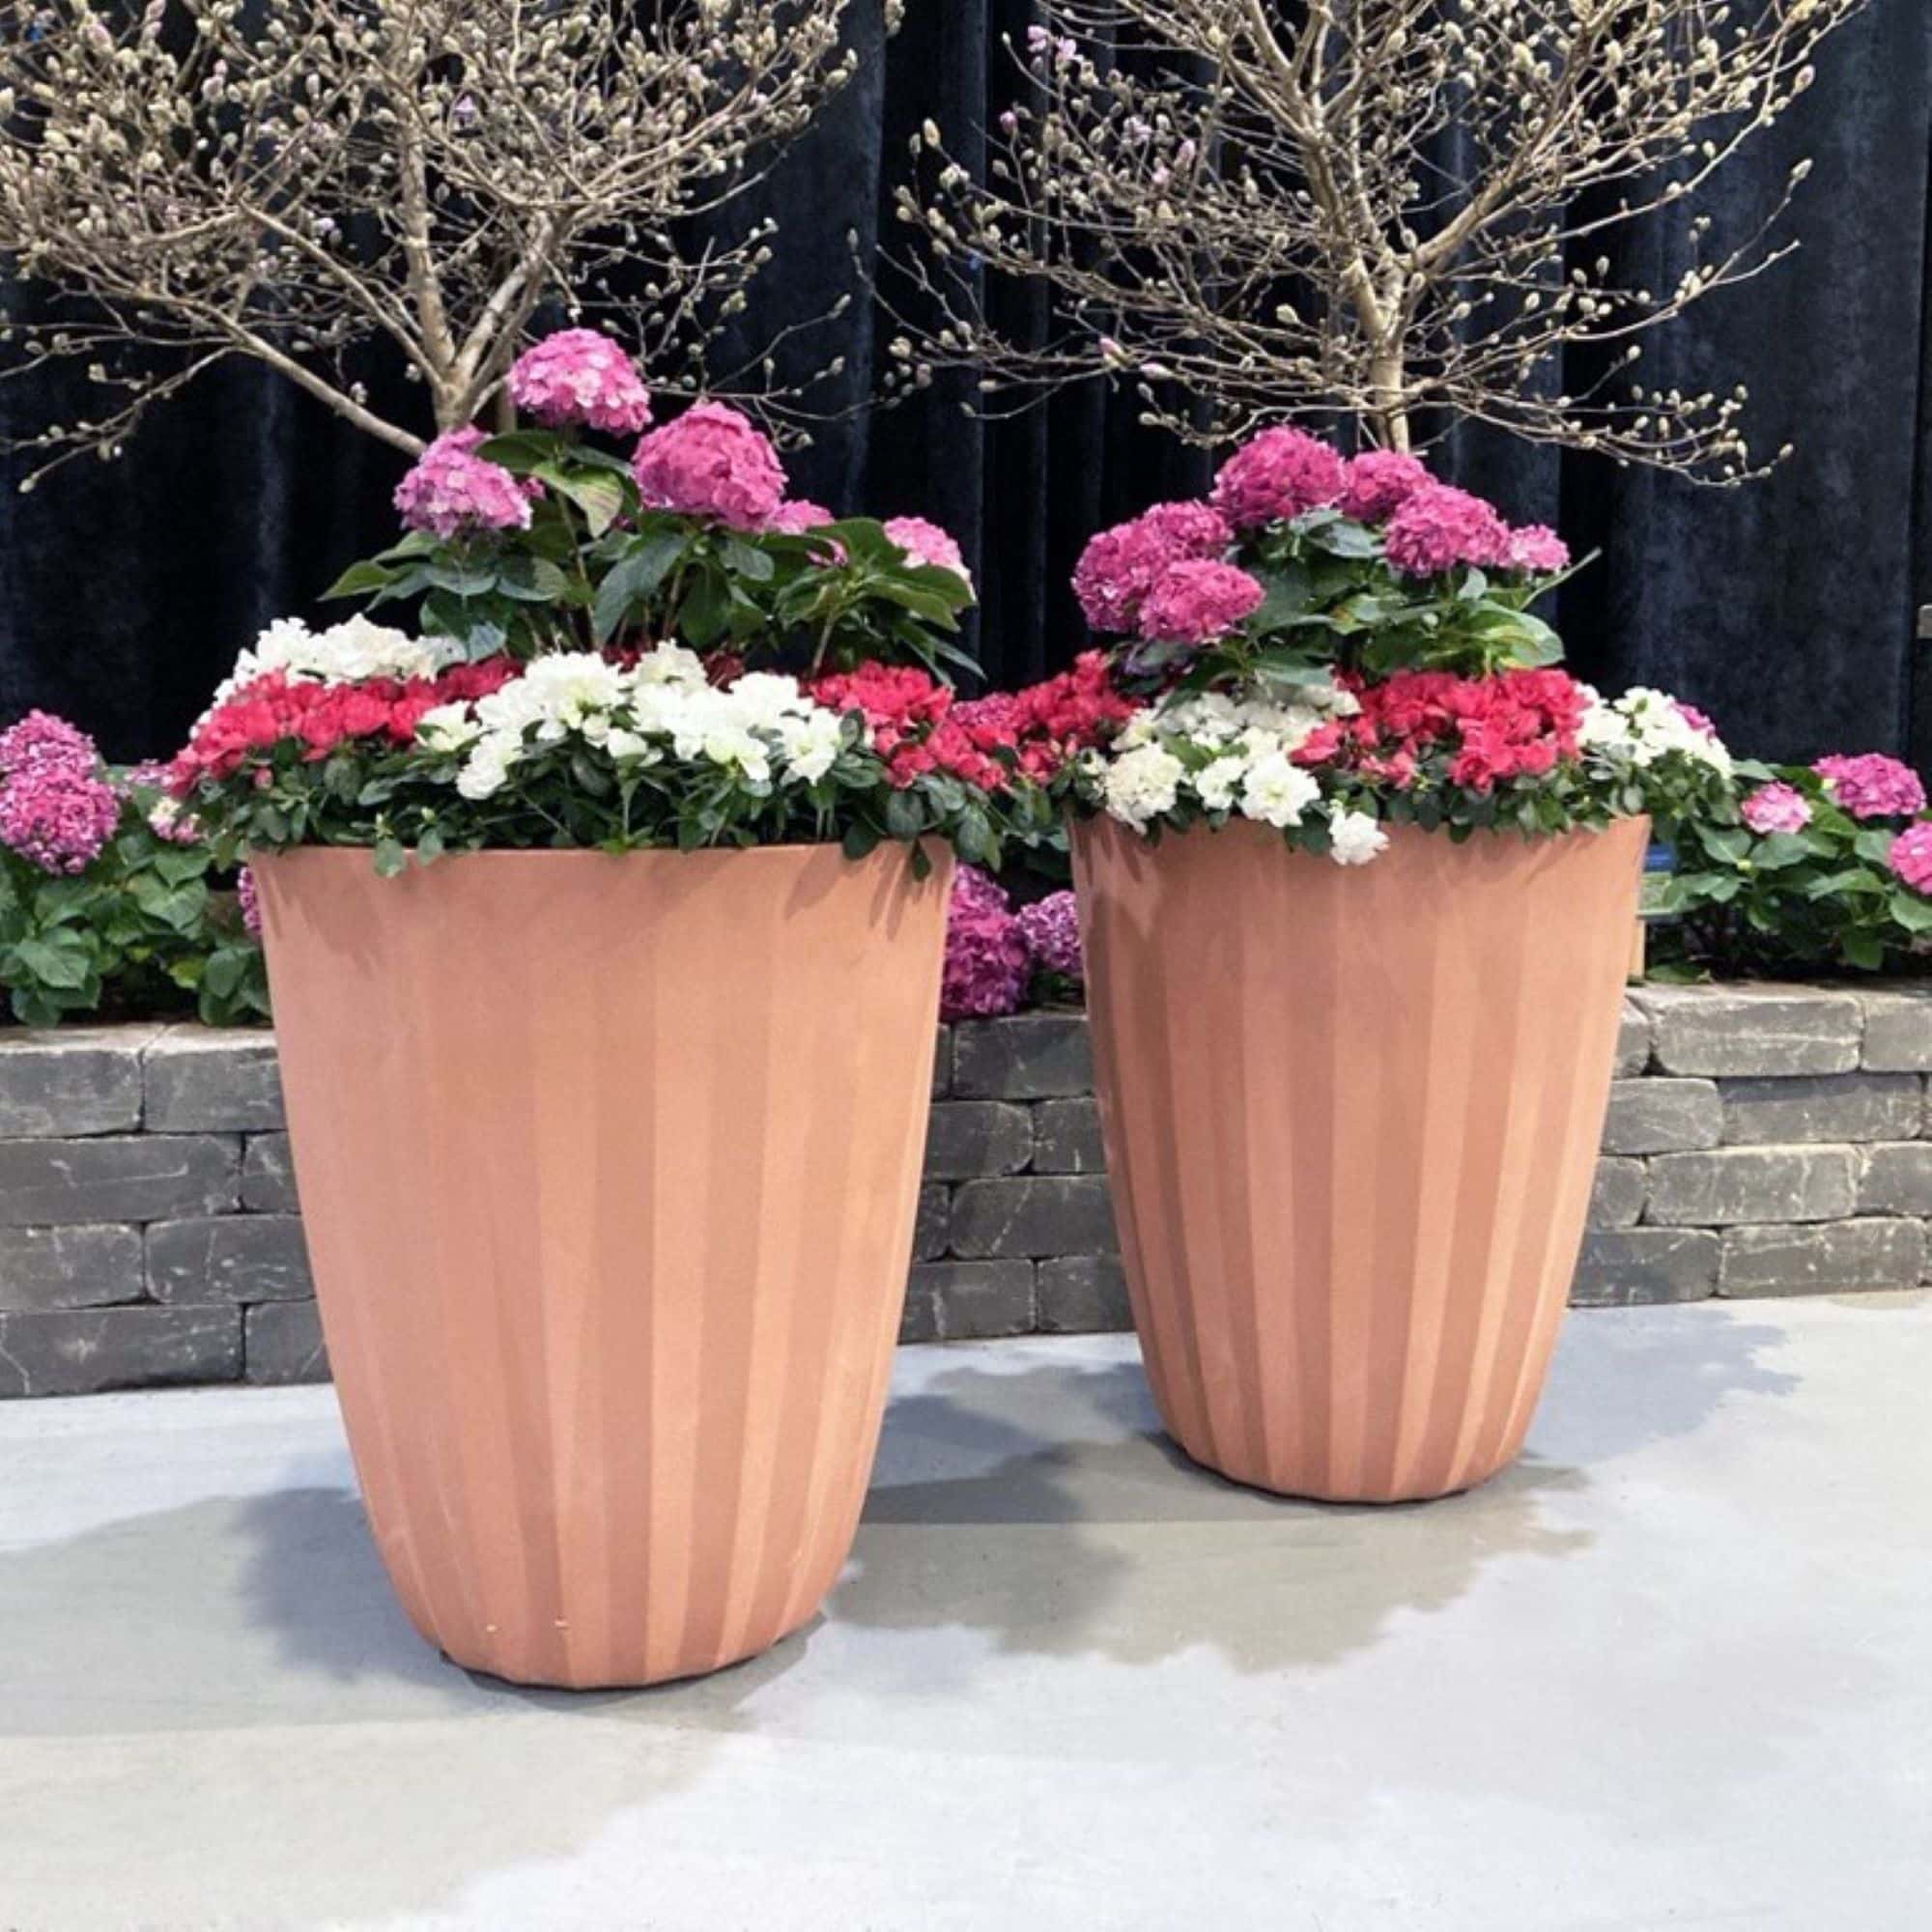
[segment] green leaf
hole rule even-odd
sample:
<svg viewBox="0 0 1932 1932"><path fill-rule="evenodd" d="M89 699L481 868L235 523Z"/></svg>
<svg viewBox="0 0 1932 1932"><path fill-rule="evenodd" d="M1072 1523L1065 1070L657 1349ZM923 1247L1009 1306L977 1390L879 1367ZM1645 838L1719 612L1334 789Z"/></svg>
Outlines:
<svg viewBox="0 0 1932 1932"><path fill-rule="evenodd" d="M564 599L568 586L564 573L556 564L539 557L515 557L505 561L497 579L497 587L502 595L519 602L556 603Z"/></svg>
<svg viewBox="0 0 1932 1932"><path fill-rule="evenodd" d="M665 532L641 537L611 570L599 585L593 607L593 633L599 644L607 641L616 633L635 605L656 591L684 554L688 540L684 534Z"/></svg>
<svg viewBox="0 0 1932 1932"><path fill-rule="evenodd" d="M399 840L392 837L384 837L377 840L374 849L374 868L378 876L384 878L394 878L404 870L408 855Z"/></svg>
<svg viewBox="0 0 1932 1932"><path fill-rule="evenodd" d="M760 548L730 536L722 545L722 555L726 567L753 582L761 583L770 582L776 573L776 565L772 555Z"/></svg>
<svg viewBox="0 0 1932 1932"><path fill-rule="evenodd" d="M1866 971L1881 971L1885 961L1885 950L1882 942L1875 934L1854 930L1843 935L1840 944L1842 955L1848 963Z"/></svg>
<svg viewBox="0 0 1932 1932"><path fill-rule="evenodd" d="M1894 922L1908 932L1916 936L1932 930L1932 901L1906 889L1897 889L1890 895L1889 907Z"/></svg>
<svg viewBox="0 0 1932 1932"><path fill-rule="evenodd" d="M43 986L58 989L77 989L86 983L92 969L92 955L84 944L68 944L28 937L13 949L17 965Z"/></svg>
<svg viewBox="0 0 1932 1932"><path fill-rule="evenodd" d="M325 601L363 596L387 587L396 581L399 573L377 561L367 560L351 565L322 595Z"/></svg>
<svg viewBox="0 0 1932 1932"><path fill-rule="evenodd" d="M862 860L875 850L880 841L878 832L872 827L857 822L848 826L841 840L841 848L845 857L852 861Z"/></svg>
<svg viewBox="0 0 1932 1932"><path fill-rule="evenodd" d="M576 504L583 514L591 538L599 537L611 527L626 507L627 494L623 481L604 469L588 474L568 470L553 463L536 464L529 473Z"/></svg>

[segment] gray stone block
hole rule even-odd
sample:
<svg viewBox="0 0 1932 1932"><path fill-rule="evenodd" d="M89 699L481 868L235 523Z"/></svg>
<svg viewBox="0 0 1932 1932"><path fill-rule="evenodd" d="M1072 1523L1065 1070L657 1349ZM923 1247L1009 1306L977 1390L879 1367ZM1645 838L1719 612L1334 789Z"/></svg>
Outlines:
<svg viewBox="0 0 1932 1932"><path fill-rule="evenodd" d="M922 1312L915 1321L921 1340L958 1341L1028 1334L1035 1330L1035 1269L1031 1260L946 1260L914 1267L908 1287L908 1309L919 1308Z"/></svg>
<svg viewBox="0 0 1932 1932"><path fill-rule="evenodd" d="M1035 1142L1033 1171L1043 1174L1097 1174L1105 1172L1105 1158L1097 1102L1092 1098L1078 1097L1043 1101L1034 1109Z"/></svg>
<svg viewBox="0 0 1932 1932"><path fill-rule="evenodd" d="M126 1307L0 1314L0 1398L85 1394L119 1388L233 1381L242 1366L242 1309L230 1303L222 1306Z"/></svg>
<svg viewBox="0 0 1932 1932"><path fill-rule="evenodd" d="M1867 1152L1859 1185L1858 1208L1861 1213L1932 1215L1932 1144L1918 1143L1877 1146Z"/></svg>
<svg viewBox="0 0 1932 1932"><path fill-rule="evenodd" d="M955 1190L952 1205L951 1252L964 1258L1049 1257L1112 1252L1118 1247L1106 1179L1096 1177L1034 1176L965 1182Z"/></svg>
<svg viewBox="0 0 1932 1932"><path fill-rule="evenodd" d="M142 1104L142 1052L161 1030L151 1026L19 1032L0 1036L0 1138L82 1136L130 1131L140 1126Z"/></svg>
<svg viewBox="0 0 1932 1932"><path fill-rule="evenodd" d="M282 1301L247 1308L244 1312L244 1378L251 1383L274 1385L328 1381L329 1372L317 1305L312 1301Z"/></svg>
<svg viewBox="0 0 1932 1932"><path fill-rule="evenodd" d="M1571 1292L1571 1304L1579 1307L1621 1307L1702 1300L1715 1293L1720 1264L1720 1238L1711 1232L1696 1229L1636 1228L1611 1231L1592 1231L1586 1235Z"/></svg>
<svg viewBox="0 0 1932 1932"><path fill-rule="evenodd" d="M144 1060L145 1093L144 1122L151 1131L169 1132L274 1130L284 1126L283 1103L273 1036L262 1030L203 1028L185 1025L169 1028L149 1047Z"/></svg>
<svg viewBox="0 0 1932 1932"><path fill-rule="evenodd" d="M1850 1073L1841 1075L1726 1080L1719 1083L1723 1114L1723 1141L1735 1144L1855 1143L1910 1140L1918 1136L1923 1109L1922 1082L1917 1074Z"/></svg>
<svg viewBox="0 0 1932 1932"><path fill-rule="evenodd" d="M1040 1332L1068 1334L1121 1332L1131 1329L1133 1324L1124 1272L1117 1255L1054 1257L1038 1263L1037 1287L1037 1323Z"/></svg>
<svg viewBox="0 0 1932 1932"><path fill-rule="evenodd" d="M1652 1051L1651 1024L1647 1014L1627 996L1623 1003L1617 1047L1616 1072L1621 1078L1642 1074L1649 1064Z"/></svg>
<svg viewBox="0 0 1932 1932"><path fill-rule="evenodd" d="M1916 1287L1924 1269L1926 1251L1925 1228L1914 1219L1854 1219L1809 1227L1738 1226L1725 1232L1718 1293L1728 1297L1833 1293Z"/></svg>
<svg viewBox="0 0 1932 1932"><path fill-rule="evenodd" d="M38 1226L138 1222L228 1211L238 1205L240 1148L236 1139L216 1136L143 1134L91 1139L0 1141L0 1226Z"/></svg>
<svg viewBox="0 0 1932 1932"><path fill-rule="evenodd" d="M249 1303L312 1297L314 1291L300 1220L295 1216L256 1214L163 1221L148 1228L146 1264L150 1294L159 1302L209 1303L227 1300Z"/></svg>
<svg viewBox="0 0 1932 1932"><path fill-rule="evenodd" d="M1632 995L1651 1020L1655 1062L1662 1072L1679 1075L1784 1077L1848 1072L1860 1065L1864 1013L1854 994L1792 986L1736 987L1644 985Z"/></svg>
<svg viewBox="0 0 1932 1932"><path fill-rule="evenodd" d="M938 1258L947 1252L950 1233L950 1211L951 1190L943 1184L925 1184L920 1190L912 1259L922 1262Z"/></svg>
<svg viewBox="0 0 1932 1932"><path fill-rule="evenodd" d="M1613 1081L1602 1147L1605 1153L1624 1155L1640 1155L1705 1149L1719 1145L1723 1125L1723 1110L1717 1086L1709 1080L1650 1077Z"/></svg>
<svg viewBox="0 0 1932 1932"><path fill-rule="evenodd" d="M952 1091L953 1060L952 1032L950 1026L942 1024L937 1030L932 1093L934 1098L946 1097Z"/></svg>
<svg viewBox="0 0 1932 1932"><path fill-rule="evenodd" d="M267 1213L298 1213L298 1200L289 1136L285 1132L250 1136L244 1144L241 1180L241 1206L248 1211Z"/></svg>
<svg viewBox="0 0 1932 1932"><path fill-rule="evenodd" d="M1035 1014L996 1020L964 1022L954 1025L952 1093L961 1097L1034 1099L1087 1094L1093 1091L1093 1070L1087 1025L1083 1016L1065 1014Z"/></svg>
<svg viewBox="0 0 1932 1932"><path fill-rule="evenodd" d="M1015 1174L1026 1167L1033 1154L1034 1127L1032 1113L1026 1107L1007 1102L953 1100L935 1103L930 1109L924 1170L926 1179L952 1180Z"/></svg>
<svg viewBox="0 0 1932 1932"><path fill-rule="evenodd" d="M0 1228L0 1310L32 1311L89 1308L141 1300L145 1292L141 1231L126 1224L32 1228Z"/></svg>
<svg viewBox="0 0 1932 1932"><path fill-rule="evenodd" d="M1648 1219L1653 1224L1713 1227L1745 1224L1836 1220L1851 1216L1857 1200L1858 1155L1848 1147L1734 1147L1706 1151L1660 1155L1651 1161Z"/></svg>
<svg viewBox="0 0 1932 1932"><path fill-rule="evenodd" d="M1932 986L1885 988L1858 994L1864 1015L1863 1066L1873 1072L1932 1072Z"/></svg>
<svg viewBox="0 0 1932 1932"><path fill-rule="evenodd" d="M1647 1179L1643 1161L1632 1158L1605 1157L1598 1162L1588 1211L1588 1226L1594 1229L1625 1228L1633 1226L1641 1218L1646 1197Z"/></svg>

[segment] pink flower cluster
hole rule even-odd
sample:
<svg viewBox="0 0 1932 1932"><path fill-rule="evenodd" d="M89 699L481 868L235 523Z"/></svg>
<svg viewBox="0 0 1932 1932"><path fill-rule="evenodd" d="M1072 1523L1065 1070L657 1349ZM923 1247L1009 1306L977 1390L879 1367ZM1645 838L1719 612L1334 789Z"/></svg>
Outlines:
<svg viewBox="0 0 1932 1932"><path fill-rule="evenodd" d="M956 872L950 904L941 1002L941 1016L948 1021L1008 1014L1019 1009L1037 971L1076 981L1083 976L1073 894L1061 892L1014 912L1008 893L980 868L965 865Z"/></svg>
<svg viewBox="0 0 1932 1932"><path fill-rule="evenodd" d="M619 344L595 329L578 328L554 332L524 353L513 365L508 378L509 392L517 407L548 426L582 425L612 434L637 434L651 422L651 399L632 360Z"/></svg>
<svg viewBox="0 0 1932 1932"><path fill-rule="evenodd" d="M1893 841L1889 854L1889 865L1894 875L1915 892L1932 895L1932 823L1918 823L1906 830Z"/></svg>
<svg viewBox="0 0 1932 1932"><path fill-rule="evenodd" d="M960 546L946 530L925 519L907 516L889 520L883 526L886 536L905 553L908 563L915 567L945 568L971 582Z"/></svg>
<svg viewBox="0 0 1932 1932"><path fill-rule="evenodd" d="M730 527L749 531L766 527L784 500L785 473L773 444L741 412L722 404L700 401L672 421L645 435L633 454L632 469L646 506L686 514L711 517Z"/></svg>
<svg viewBox="0 0 1932 1932"><path fill-rule="evenodd" d="M1409 497L1433 481L1423 461L1406 452L1374 448L1353 458L1348 465L1338 506L1344 515L1363 524L1380 524L1392 516Z"/></svg>
<svg viewBox="0 0 1932 1932"><path fill-rule="evenodd" d="M1883 753L1834 755L1818 760L1811 769L1825 781L1834 801L1853 816L1862 820L1918 814L1926 809L1927 799L1923 782L1910 767Z"/></svg>
<svg viewBox="0 0 1932 1932"><path fill-rule="evenodd" d="M447 539L465 531L526 529L531 522L531 499L524 485L505 469L473 453L486 439L482 429L472 426L444 433L433 441L394 491L394 505L406 526Z"/></svg>
<svg viewBox="0 0 1932 1932"><path fill-rule="evenodd" d="M119 827L123 808L122 795L100 772L98 751L92 738L66 722L37 710L0 735L0 843L41 869L55 875L78 875L98 857Z"/></svg>
<svg viewBox="0 0 1932 1932"><path fill-rule="evenodd" d="M1812 815L1809 802L1792 785L1778 781L1762 786L1746 799L1741 808L1741 815L1747 829L1761 836L1798 833L1809 823Z"/></svg>
<svg viewBox="0 0 1932 1932"><path fill-rule="evenodd" d="M1261 582L1236 566L1219 561L1196 560L1171 564L1142 602L1138 623L1140 634L1147 640L1200 645L1226 635L1259 609L1266 595Z"/></svg>
<svg viewBox="0 0 1932 1932"><path fill-rule="evenodd" d="M1385 554L1391 568L1407 577L1431 577L1464 564L1486 569L1508 566L1512 532L1500 514L1485 499L1451 486L1433 482L1409 495L1389 520L1384 537Z"/></svg>
<svg viewBox="0 0 1932 1932"><path fill-rule="evenodd" d="M1248 530L1337 502L1347 482L1345 460L1332 446L1299 429L1277 427L1263 431L1227 461L1216 474L1211 502L1237 530Z"/></svg>
<svg viewBox="0 0 1932 1932"><path fill-rule="evenodd" d="M1087 546L1074 572L1073 586L1088 623L1097 632L1122 635L1137 628L1143 601L1167 570L1177 563L1219 558L1234 541L1234 529L1221 512L1206 503L1184 501L1157 504L1135 519L1096 535Z"/></svg>
<svg viewBox="0 0 1932 1932"><path fill-rule="evenodd" d="M262 933L262 922L257 885L251 868L244 866L240 869L236 884L236 895L243 928L252 937L260 938Z"/></svg>

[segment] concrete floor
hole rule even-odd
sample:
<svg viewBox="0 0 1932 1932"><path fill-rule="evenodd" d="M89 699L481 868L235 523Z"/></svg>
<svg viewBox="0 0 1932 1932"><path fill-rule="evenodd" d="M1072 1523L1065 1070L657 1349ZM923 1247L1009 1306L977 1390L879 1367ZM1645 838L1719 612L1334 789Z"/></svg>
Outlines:
<svg viewBox="0 0 1932 1932"><path fill-rule="evenodd" d="M469 1680L427 1652L392 1605L365 1535L329 1391L210 1392L0 1407L0 1926L14 1932L201 1932L201 1928L975 1932L1213 1927L1215 1932L1924 1932L1932 1923L1932 1302L1917 1296L1576 1316L1526 1462L1476 1495L1384 1513L1272 1502L1183 1466L1159 1439L1128 1340L1044 1342L903 1351L872 1501L851 1571L820 1622L766 1658L710 1680L652 1692L568 1697Z"/></svg>

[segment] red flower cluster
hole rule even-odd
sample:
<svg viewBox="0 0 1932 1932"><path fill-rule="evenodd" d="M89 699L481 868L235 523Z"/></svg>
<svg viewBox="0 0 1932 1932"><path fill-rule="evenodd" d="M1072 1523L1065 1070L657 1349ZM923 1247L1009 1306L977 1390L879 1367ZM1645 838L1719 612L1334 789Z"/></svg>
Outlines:
<svg viewBox="0 0 1932 1932"><path fill-rule="evenodd" d="M1104 653L1088 651L1066 672L1017 694L998 693L965 702L921 670L872 664L815 681L810 693L820 702L840 710L862 712L887 763L890 781L901 786L933 770L945 771L990 792L1005 786L1013 773L1041 783L1053 779L1072 754L1093 745L1134 713L1136 703L1114 690Z"/></svg>
<svg viewBox="0 0 1932 1932"><path fill-rule="evenodd" d="M420 719L441 703L477 698L499 689L519 673L517 665L506 657L455 667L432 680L379 678L349 684L329 684L296 678L276 669L255 679L209 713L196 727L188 744L168 768L167 788L175 797L187 797L204 778L224 779L255 756L285 743L299 744L304 760L320 760L347 740L385 736L398 747L412 743Z"/></svg>
<svg viewBox="0 0 1932 1932"><path fill-rule="evenodd" d="M1511 778L1545 776L1562 760L1577 757L1586 702L1580 687L1562 670L1520 668L1478 679L1433 671L1404 671L1373 686L1346 678L1362 707L1357 715L1322 725L1294 753L1295 761L1305 766L1336 765L1401 787L1412 783L1425 759L1447 756L1444 776L1451 784L1485 794Z"/></svg>

